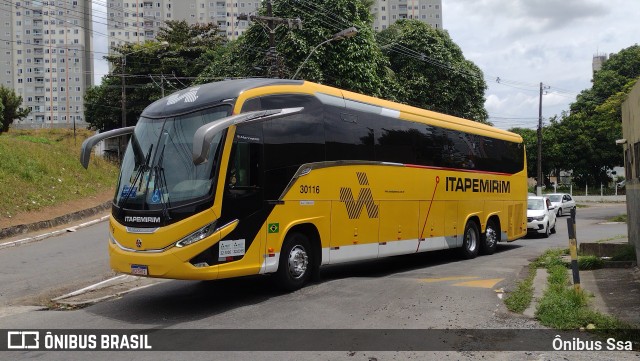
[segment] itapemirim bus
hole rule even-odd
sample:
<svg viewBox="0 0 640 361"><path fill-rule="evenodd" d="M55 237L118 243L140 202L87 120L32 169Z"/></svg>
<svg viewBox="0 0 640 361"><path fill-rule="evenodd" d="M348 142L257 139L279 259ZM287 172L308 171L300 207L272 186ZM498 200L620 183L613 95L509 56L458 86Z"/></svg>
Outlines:
<svg viewBox="0 0 640 361"><path fill-rule="evenodd" d="M161 278L210 280L258 274L275 274L283 288L293 290L302 287L324 265L459 247L464 258L475 258L479 252L492 255L498 241L512 241L526 235L526 205L527 197L525 151L521 136L475 122L304 81L275 79L246 79L223 81L191 87L154 102L143 111L136 126L100 133L83 142L80 162L87 168L92 147L102 139L131 134L123 160L109 223L110 266L118 272Z"/></svg>

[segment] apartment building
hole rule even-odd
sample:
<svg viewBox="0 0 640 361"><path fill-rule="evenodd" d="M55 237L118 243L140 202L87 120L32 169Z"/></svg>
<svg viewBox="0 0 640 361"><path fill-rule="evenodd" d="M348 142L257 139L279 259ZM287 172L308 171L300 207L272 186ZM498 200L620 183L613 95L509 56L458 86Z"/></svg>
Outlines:
<svg viewBox="0 0 640 361"><path fill-rule="evenodd" d="M11 88L23 98L23 105L32 110L27 118L15 122L15 127L70 127L74 125L85 125L83 99L86 88L92 85L92 23L91 18L92 2L76 0L41 0L19 1L0 1L0 48L4 55L0 60L3 64L0 79L3 86Z"/></svg>
<svg viewBox="0 0 640 361"><path fill-rule="evenodd" d="M237 18L239 14L245 14L256 13L262 3L258 0L156 0L152 1L144 0L107 0L107 16L110 47L130 42L137 43L155 39L160 28L169 20L186 20L189 24L206 23L216 23L221 33L229 39L235 39L245 31L249 25L247 21L239 21Z"/></svg>
<svg viewBox="0 0 640 361"><path fill-rule="evenodd" d="M374 18L373 30L380 31L384 30L389 26L401 19L413 19L422 21L429 24L436 29L442 29L442 0L376 0L370 11Z"/></svg>

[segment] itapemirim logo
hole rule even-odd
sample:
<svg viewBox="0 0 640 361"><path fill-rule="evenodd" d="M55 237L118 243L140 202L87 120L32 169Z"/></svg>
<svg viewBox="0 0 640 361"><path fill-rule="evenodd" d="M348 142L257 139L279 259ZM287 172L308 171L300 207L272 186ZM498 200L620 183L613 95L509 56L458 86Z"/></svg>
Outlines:
<svg viewBox="0 0 640 361"><path fill-rule="evenodd" d="M374 202L372 193L370 187L363 187L359 189L358 197L354 199L352 188L346 187L341 187L340 192L340 201L344 203L346 208L349 219L356 219L360 218L362 211L362 207L366 208L368 218L378 218L379 211L378 206ZM369 186L368 178L365 172L355 172L360 186Z"/></svg>

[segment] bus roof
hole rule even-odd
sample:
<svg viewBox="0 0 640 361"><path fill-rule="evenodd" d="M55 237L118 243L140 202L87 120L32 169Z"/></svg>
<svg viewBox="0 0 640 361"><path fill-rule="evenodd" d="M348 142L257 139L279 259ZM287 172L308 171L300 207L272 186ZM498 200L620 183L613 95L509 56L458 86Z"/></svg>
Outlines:
<svg viewBox="0 0 640 361"><path fill-rule="evenodd" d="M276 85L302 85L303 81L297 80L258 78L250 78L246 79L240 79L228 80L198 85L182 90L156 101L143 110L141 116L152 118L174 116L213 106L228 100L234 101L244 91L260 87Z"/></svg>
<svg viewBox="0 0 640 361"><path fill-rule="evenodd" d="M519 143L523 141L520 135L474 121L398 103L307 81L283 79L259 78L247 78L222 81L198 85L176 92L149 105L140 116L152 118L175 116L210 107L224 102L232 104L240 97L245 100L254 96L260 96L275 93L304 93L312 95L319 93L341 97L345 99L397 111L401 119L497 138Z"/></svg>

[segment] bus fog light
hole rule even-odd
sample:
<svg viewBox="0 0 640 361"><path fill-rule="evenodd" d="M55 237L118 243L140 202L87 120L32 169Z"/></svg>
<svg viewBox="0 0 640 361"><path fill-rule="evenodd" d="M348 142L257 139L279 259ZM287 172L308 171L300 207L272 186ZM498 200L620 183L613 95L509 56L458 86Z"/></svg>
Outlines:
<svg viewBox="0 0 640 361"><path fill-rule="evenodd" d="M182 247L190 245L199 241L211 235L214 231L216 222L213 222L199 229L180 240L176 243L176 247Z"/></svg>

